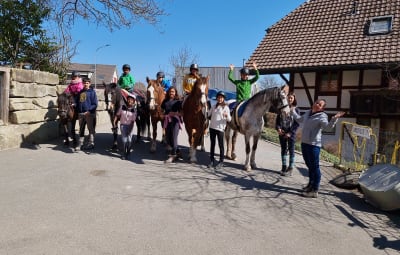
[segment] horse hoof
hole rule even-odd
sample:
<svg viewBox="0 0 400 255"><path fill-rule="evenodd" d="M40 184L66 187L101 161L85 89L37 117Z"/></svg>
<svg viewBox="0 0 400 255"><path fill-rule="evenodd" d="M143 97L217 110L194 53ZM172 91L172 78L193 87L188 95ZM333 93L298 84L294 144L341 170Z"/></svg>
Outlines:
<svg viewBox="0 0 400 255"><path fill-rule="evenodd" d="M255 163L253 164L251 164L251 169L255 170L257 167Z"/></svg>
<svg viewBox="0 0 400 255"><path fill-rule="evenodd" d="M250 166L245 166L244 169L245 171L250 172L252 170Z"/></svg>

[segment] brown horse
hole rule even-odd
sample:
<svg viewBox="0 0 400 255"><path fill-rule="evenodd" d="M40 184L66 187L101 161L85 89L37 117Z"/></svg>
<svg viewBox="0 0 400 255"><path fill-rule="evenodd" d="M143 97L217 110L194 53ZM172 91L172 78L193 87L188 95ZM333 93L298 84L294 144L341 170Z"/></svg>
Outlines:
<svg viewBox="0 0 400 255"><path fill-rule="evenodd" d="M146 80L148 84L147 91L148 106L150 111L151 123L153 130L153 134L151 144L150 152L156 152L157 126L159 121L162 127L164 119L164 114L162 108L161 110L161 105L165 97L164 88L155 80L150 79L146 76ZM162 140L164 143L165 134L163 129Z"/></svg>
<svg viewBox="0 0 400 255"><path fill-rule="evenodd" d="M208 109L207 102L207 98L209 83L209 76L205 77L199 77L196 82L191 92L184 101L183 108L183 116L184 124L188 135L189 147L189 156L190 162L196 162L196 148L200 146L204 147L204 137L205 131L207 127L207 113Z"/></svg>

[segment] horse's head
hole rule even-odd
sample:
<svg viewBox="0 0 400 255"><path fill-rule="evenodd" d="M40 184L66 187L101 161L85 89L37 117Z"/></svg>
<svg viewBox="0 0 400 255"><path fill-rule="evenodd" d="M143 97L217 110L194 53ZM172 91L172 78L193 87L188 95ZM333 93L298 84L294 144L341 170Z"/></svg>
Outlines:
<svg viewBox="0 0 400 255"><path fill-rule="evenodd" d="M209 84L209 76L203 77L204 76L200 76L196 81L193 88L192 92L198 96L200 96L200 101L202 104L206 104L207 103L207 99Z"/></svg>
<svg viewBox="0 0 400 255"><path fill-rule="evenodd" d="M156 109L157 106L160 106L165 97L164 89L163 88L157 81L157 80L150 79L147 77L146 76L146 80L148 84L147 91L147 97L150 110L152 110Z"/></svg>
<svg viewBox="0 0 400 255"><path fill-rule="evenodd" d="M62 94L58 94L57 102L58 110L58 114L61 120L62 119L67 119L68 117L72 118L73 114L73 106L72 108L73 100L73 96L70 94L64 93L60 93Z"/></svg>
<svg viewBox="0 0 400 255"><path fill-rule="evenodd" d="M289 105L287 96L289 92L289 87L286 85L285 85L281 87L278 93L279 93L279 97L277 101L276 109L282 114L286 116L290 113L290 107Z"/></svg>

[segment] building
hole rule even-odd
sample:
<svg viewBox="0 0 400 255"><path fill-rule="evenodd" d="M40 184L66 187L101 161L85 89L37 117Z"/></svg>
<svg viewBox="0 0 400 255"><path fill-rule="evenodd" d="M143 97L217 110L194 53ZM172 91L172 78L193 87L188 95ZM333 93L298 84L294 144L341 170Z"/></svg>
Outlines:
<svg viewBox="0 0 400 255"><path fill-rule="evenodd" d="M333 114L339 111L347 111L346 120L375 128L396 131L400 130L400 24L400 0L342 0L338 1L318 0L308 0L272 26L266 30L266 34L245 65L251 68L251 62L256 62L261 75L270 74L279 74L289 85L291 90L296 93L299 107L303 110L308 109L316 99L320 97L327 100L327 113ZM338 139L339 124L337 128L324 136L325 141Z"/></svg>
<svg viewBox="0 0 400 255"><path fill-rule="evenodd" d="M72 71L78 71L81 75L81 77L89 77L93 86L97 88L103 88L103 82L107 83L116 82L118 78L117 67L116 65L94 64L88 64L72 63L68 69L67 84L71 79Z"/></svg>

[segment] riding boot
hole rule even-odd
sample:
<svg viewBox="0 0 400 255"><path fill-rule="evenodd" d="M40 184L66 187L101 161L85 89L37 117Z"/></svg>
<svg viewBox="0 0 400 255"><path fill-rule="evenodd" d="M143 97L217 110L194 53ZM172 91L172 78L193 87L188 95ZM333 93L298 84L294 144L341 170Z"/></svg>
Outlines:
<svg viewBox="0 0 400 255"><path fill-rule="evenodd" d="M82 151L84 147L84 142L85 138L83 137L79 137L79 146Z"/></svg>
<svg viewBox="0 0 400 255"><path fill-rule="evenodd" d="M127 142L127 143L126 147L127 145L126 152L126 157L128 158L130 154L131 150L131 142Z"/></svg>
<svg viewBox="0 0 400 255"><path fill-rule="evenodd" d="M289 157L289 166L286 171L285 174L285 176L291 176L292 174L292 173L294 166L294 157Z"/></svg>
<svg viewBox="0 0 400 255"><path fill-rule="evenodd" d="M287 170L287 157L288 156L284 155L282 157L281 155L282 166L281 173L279 173L283 176L285 176L285 174Z"/></svg>

